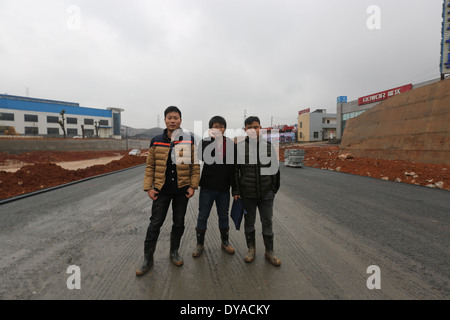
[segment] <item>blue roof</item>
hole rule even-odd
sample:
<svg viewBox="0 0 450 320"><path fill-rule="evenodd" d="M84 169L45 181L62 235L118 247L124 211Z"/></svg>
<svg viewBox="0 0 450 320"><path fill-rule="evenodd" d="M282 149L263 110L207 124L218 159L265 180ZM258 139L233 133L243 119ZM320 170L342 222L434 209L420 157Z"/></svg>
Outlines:
<svg viewBox="0 0 450 320"><path fill-rule="evenodd" d="M112 110L97 109L95 108L80 107L77 103L49 100L23 97L4 95L0 95L0 109L7 109L39 112L54 113L58 114L64 109L66 114L103 117L112 117Z"/></svg>

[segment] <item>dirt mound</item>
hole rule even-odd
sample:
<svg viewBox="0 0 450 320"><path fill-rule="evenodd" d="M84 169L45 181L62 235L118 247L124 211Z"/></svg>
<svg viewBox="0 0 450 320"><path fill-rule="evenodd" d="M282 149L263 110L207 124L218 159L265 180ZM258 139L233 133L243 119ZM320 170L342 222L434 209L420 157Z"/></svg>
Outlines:
<svg viewBox="0 0 450 320"><path fill-rule="evenodd" d="M44 152L40 151L13 155L0 152L0 163L30 163L14 173L0 171L0 199L4 199L93 176L115 171L145 163L146 156L129 156L126 151L68 152ZM305 149L304 165L311 167L348 173L388 180L439 188L450 190L450 165L444 165L426 164L395 160L386 160L356 157L348 153L341 154L338 146L321 145L319 146L293 146L288 148ZM51 162L85 160L102 157L114 156L119 154L124 155L121 159L102 165L95 165L87 168L75 170L67 170ZM280 150L280 160L284 161L284 149L283 146Z"/></svg>
<svg viewBox="0 0 450 320"><path fill-rule="evenodd" d="M116 160L104 165L95 165L87 168L75 170L67 170L56 164L47 162L38 162L34 164L24 166L15 173L0 171L0 199L4 199L35 191L94 176L127 168L145 163L147 157L124 155L120 160ZM74 157L69 159L68 153L64 157L72 161L87 156L77 153ZM106 156L112 156L110 152Z"/></svg>
<svg viewBox="0 0 450 320"><path fill-rule="evenodd" d="M450 190L450 165L427 164L396 160L370 159L372 158L355 157L350 153L340 153L339 146L330 146L324 145L320 146L288 147L288 149L305 149L305 154L304 165L311 167L342 172L371 177L387 180L427 186ZM284 161L284 148L280 148L280 161Z"/></svg>
<svg viewBox="0 0 450 320"><path fill-rule="evenodd" d="M17 155L8 153L0 152L0 165L4 164L21 162L26 163L49 162L72 161L92 159L117 155L124 155L129 152L122 150L117 151L78 151L74 152L58 151L35 151L22 153Z"/></svg>

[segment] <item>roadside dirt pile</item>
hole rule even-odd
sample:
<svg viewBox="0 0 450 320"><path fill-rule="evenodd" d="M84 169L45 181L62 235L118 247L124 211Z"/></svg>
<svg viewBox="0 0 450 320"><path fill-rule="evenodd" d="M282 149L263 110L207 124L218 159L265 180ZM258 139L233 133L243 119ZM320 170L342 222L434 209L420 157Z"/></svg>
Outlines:
<svg viewBox="0 0 450 320"><path fill-rule="evenodd" d="M80 151L74 152L52 151L35 151L18 154L12 154L8 153L0 152L0 165L6 165L9 163L16 163L21 162L26 163L49 162L72 161L93 159L103 157L107 157L117 155L124 155L128 153L127 151L123 150L117 151Z"/></svg>
<svg viewBox="0 0 450 320"><path fill-rule="evenodd" d="M0 163L4 163L10 160L31 163L22 167L17 171L13 173L0 171L0 199L4 199L35 191L94 176L127 168L145 163L146 157L142 156L128 156L125 151L122 152L123 156L120 160L115 160L103 165L95 165L87 168L75 170L67 170L52 162L82 160L86 160L98 157L117 155L119 152L103 151L98 152L41 152L21 154L16 156L0 153Z"/></svg>
<svg viewBox="0 0 450 320"><path fill-rule="evenodd" d="M129 156L126 151L68 152L44 152L40 151L14 155L0 152L0 167L13 163L19 163L26 164L14 173L0 170L0 199L4 199L66 183L146 163L146 156ZM305 149L304 165L311 167L371 177L381 179L450 190L450 165L425 164L396 160L387 160L358 157L354 156L350 153L340 153L339 146L321 145L319 146L292 146L280 148L280 161L284 161L284 148L295 149ZM124 155L121 159L101 165L96 165L76 170L67 170L52 162L85 160L118 155Z"/></svg>
<svg viewBox="0 0 450 320"><path fill-rule="evenodd" d="M450 190L450 165L427 164L411 162L400 160L388 160L359 157L355 157L350 153L341 153L338 146L323 145L324 146L298 146L286 147L289 149L305 149L305 154L304 165L311 167L342 172L387 180ZM284 151L286 148L280 148L280 161L284 161Z"/></svg>

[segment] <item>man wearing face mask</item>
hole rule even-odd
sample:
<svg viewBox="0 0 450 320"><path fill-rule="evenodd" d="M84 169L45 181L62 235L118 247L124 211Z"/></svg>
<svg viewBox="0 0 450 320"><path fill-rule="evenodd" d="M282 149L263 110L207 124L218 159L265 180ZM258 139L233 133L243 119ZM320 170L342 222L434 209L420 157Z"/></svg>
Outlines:
<svg viewBox="0 0 450 320"><path fill-rule="evenodd" d="M221 236L221 246L228 254L234 254L235 251L229 243L229 215L230 189L234 175L234 159L233 155L234 147L234 142L228 138L224 136L226 128L226 120L220 116L214 116L209 122L209 136L201 141L198 147L199 153L199 157L204 163L200 181L199 210L196 229L197 245L193 253L194 258L200 257L203 252L205 235L207 228L207 223L212 207L215 202L219 220L219 228Z"/></svg>
<svg viewBox="0 0 450 320"><path fill-rule="evenodd" d="M245 235L248 249L248 252L245 257L245 261L251 264L255 259L255 248L256 244L255 233L256 211L258 209L262 226L262 234L265 247L265 258L272 264L276 266L281 266L281 261L274 255L274 236L272 224L274 199L277 192L280 186L280 175L278 157L272 144L260 135L260 118L252 116L245 119L245 130L247 134L246 138L238 143L236 147L237 160L235 167L235 177L232 192L235 200L241 198L244 207L247 212L244 216Z"/></svg>
<svg viewBox="0 0 450 320"><path fill-rule="evenodd" d="M170 238L170 258L173 264L179 266L183 265L183 260L179 255L178 251L184 230L184 222L188 201L193 195L198 186L200 174L200 167L198 163L197 152L193 136L188 132L181 130L181 112L176 106L170 106L164 112L166 128L162 134L153 138L151 142L146 164L143 188L153 202L150 222L144 243L144 261L141 267L136 270L136 276L143 276L153 264L153 256L160 231L171 203L173 211L173 223Z"/></svg>

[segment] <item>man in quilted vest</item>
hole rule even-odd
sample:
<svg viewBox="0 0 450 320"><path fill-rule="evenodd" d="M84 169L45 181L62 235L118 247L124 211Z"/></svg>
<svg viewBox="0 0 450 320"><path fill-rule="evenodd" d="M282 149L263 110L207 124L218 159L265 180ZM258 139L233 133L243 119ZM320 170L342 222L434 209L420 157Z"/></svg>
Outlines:
<svg viewBox="0 0 450 320"><path fill-rule="evenodd" d="M177 266L183 265L183 259L179 256L178 251L184 230L184 221L188 202L198 187L200 175L200 166L198 162L198 156L193 136L180 128L182 120L180 110L174 106L170 106L164 112L166 128L162 135L157 136L152 139L146 164L143 189L153 201L150 222L144 243L144 261L141 267L136 270L136 275L141 276L146 273L153 264L153 256L160 230L165 220L170 204L172 204L173 214L173 223L170 238L170 260Z"/></svg>

